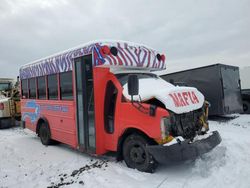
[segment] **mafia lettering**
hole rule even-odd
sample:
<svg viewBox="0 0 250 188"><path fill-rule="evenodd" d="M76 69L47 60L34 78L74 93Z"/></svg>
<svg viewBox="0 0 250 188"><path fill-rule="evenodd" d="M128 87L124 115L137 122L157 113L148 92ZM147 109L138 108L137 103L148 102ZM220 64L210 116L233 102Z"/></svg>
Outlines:
<svg viewBox="0 0 250 188"><path fill-rule="evenodd" d="M199 103L198 97L196 95L194 91L186 91L188 92L184 92L172 93L168 95L172 98L172 99L175 105L175 107L179 107L188 106L191 104L195 104Z"/></svg>

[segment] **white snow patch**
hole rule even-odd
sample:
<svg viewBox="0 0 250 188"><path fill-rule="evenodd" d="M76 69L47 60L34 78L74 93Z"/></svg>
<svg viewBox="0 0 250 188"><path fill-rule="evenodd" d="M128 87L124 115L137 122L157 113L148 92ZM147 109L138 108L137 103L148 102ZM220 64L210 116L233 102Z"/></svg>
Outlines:
<svg viewBox="0 0 250 188"><path fill-rule="evenodd" d="M177 144L179 142L176 140L183 141L184 141L184 138L182 136L178 136L174 138L173 139L173 140L169 142L164 144L164 146L170 146L174 144Z"/></svg>
<svg viewBox="0 0 250 188"><path fill-rule="evenodd" d="M213 134L212 132L207 132L206 134L202 135L198 135L194 137L193 142L200 140L206 139L207 138Z"/></svg>

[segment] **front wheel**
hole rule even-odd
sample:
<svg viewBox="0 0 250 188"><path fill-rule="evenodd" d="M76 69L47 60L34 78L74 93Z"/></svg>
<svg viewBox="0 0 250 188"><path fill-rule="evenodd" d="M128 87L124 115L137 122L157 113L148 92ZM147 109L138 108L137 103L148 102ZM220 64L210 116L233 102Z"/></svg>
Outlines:
<svg viewBox="0 0 250 188"><path fill-rule="evenodd" d="M44 123L42 123L39 129L39 136L41 140L42 144L48 146L46 145L51 145L52 143L52 141L50 131L48 125Z"/></svg>
<svg viewBox="0 0 250 188"><path fill-rule="evenodd" d="M139 170L140 171L153 173L155 170L157 166L157 163L152 156L146 150L146 145L149 145L149 143L146 139L141 136L136 134L132 134L125 139L123 146L123 156L124 160L128 167Z"/></svg>

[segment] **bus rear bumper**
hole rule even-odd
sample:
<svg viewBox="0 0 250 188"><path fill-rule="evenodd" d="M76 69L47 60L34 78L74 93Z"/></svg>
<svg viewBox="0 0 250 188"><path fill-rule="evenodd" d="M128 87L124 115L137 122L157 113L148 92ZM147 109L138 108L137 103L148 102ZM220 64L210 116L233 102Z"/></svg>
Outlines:
<svg viewBox="0 0 250 188"><path fill-rule="evenodd" d="M181 142L169 146L159 145L146 146L148 152L152 155L157 162L162 163L168 164L172 162L176 162L195 159L199 156L210 151L219 144L220 144L221 140L220 134L216 131L209 133L209 136L203 139L200 139L190 143L190 141L189 140L185 140Z"/></svg>

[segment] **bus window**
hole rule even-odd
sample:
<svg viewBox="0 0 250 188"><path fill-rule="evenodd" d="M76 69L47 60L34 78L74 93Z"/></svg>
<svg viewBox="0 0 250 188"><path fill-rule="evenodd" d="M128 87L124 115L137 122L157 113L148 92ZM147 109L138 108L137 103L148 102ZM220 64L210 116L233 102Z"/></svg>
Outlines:
<svg viewBox="0 0 250 188"><path fill-rule="evenodd" d="M54 75L48 75L48 99L51 100L57 100L58 98L58 87L57 74L52 74Z"/></svg>
<svg viewBox="0 0 250 188"><path fill-rule="evenodd" d="M64 100L73 100L73 93L72 76L72 71L68 71L70 72L66 72L60 73L60 83L61 99Z"/></svg>
<svg viewBox="0 0 250 188"><path fill-rule="evenodd" d="M38 77L38 84L37 82L38 90L38 99L46 99L46 87L45 76L41 76L43 77Z"/></svg>
<svg viewBox="0 0 250 188"><path fill-rule="evenodd" d="M114 131L114 122L115 110L117 95L118 91L116 87L115 86L112 81L108 81L106 88L105 101L104 111L104 115L105 131L108 133L113 133Z"/></svg>
<svg viewBox="0 0 250 188"><path fill-rule="evenodd" d="M36 79L35 78L31 78L30 80L29 78L29 98L32 99L36 99Z"/></svg>
<svg viewBox="0 0 250 188"><path fill-rule="evenodd" d="M22 91L22 97L27 99L28 97L28 79L23 79L25 80L21 80L21 84L22 88L21 93Z"/></svg>

